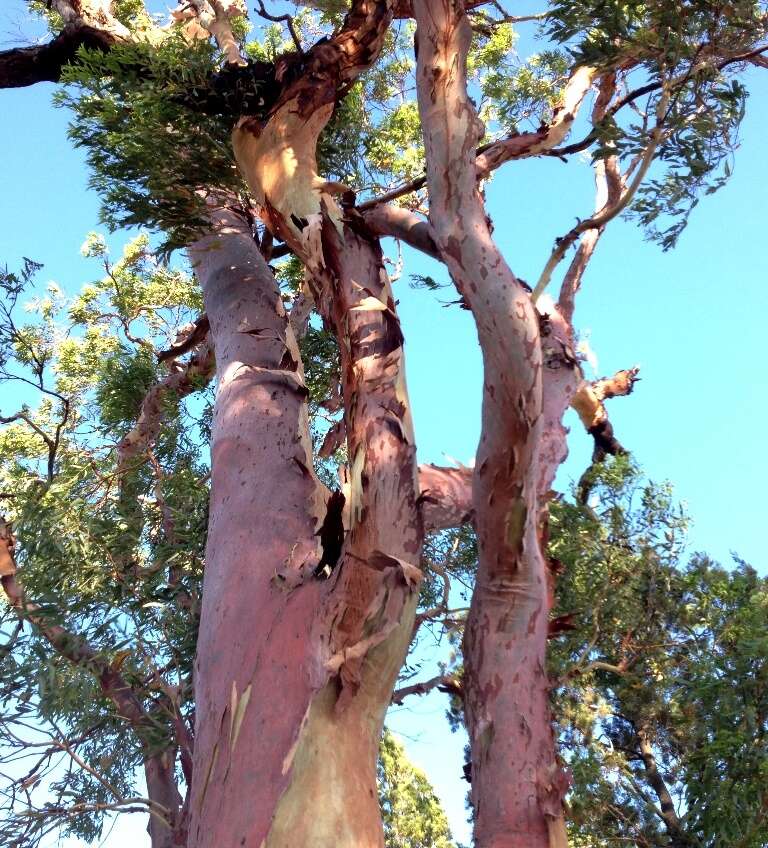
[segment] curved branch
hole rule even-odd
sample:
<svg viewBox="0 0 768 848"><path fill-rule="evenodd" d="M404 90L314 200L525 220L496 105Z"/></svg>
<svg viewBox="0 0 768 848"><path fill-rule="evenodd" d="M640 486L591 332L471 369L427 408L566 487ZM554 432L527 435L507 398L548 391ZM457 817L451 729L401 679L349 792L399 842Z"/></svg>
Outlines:
<svg viewBox="0 0 768 848"><path fill-rule="evenodd" d="M669 133L663 130L663 123L669 98L668 92L658 102L656 112L657 123L651 132L649 141L641 157L632 183L621 194L620 198L613 203L607 202L601 211L576 225L564 236L556 239L555 247L551 254L531 295L533 302L537 300L546 288L554 270L564 257L568 249L583 232L592 229L599 230L628 207L642 183L653 160L656 150Z"/></svg>
<svg viewBox="0 0 768 848"><path fill-rule="evenodd" d="M118 40L111 33L85 26L68 26L50 42L42 45L14 48L0 52L0 88L16 88L29 86L41 82L59 82L63 68L74 60L80 47L96 50L107 51Z"/></svg>
<svg viewBox="0 0 768 848"><path fill-rule="evenodd" d="M138 455L144 452L158 436L165 414L164 406L169 396L174 394L180 399L199 389L201 381L206 382L213 376L214 364L214 355L211 343L206 340L187 363L150 388L143 401L137 422L121 441L118 446L118 473L124 473L129 462Z"/></svg>
<svg viewBox="0 0 768 848"><path fill-rule="evenodd" d="M478 149L477 164L478 176L483 177L508 160L524 158L545 153L561 143L569 133L580 107L599 72L595 67L582 66L575 68L564 88L560 105L555 109L551 122L535 132L517 135L488 144Z"/></svg>
<svg viewBox="0 0 768 848"><path fill-rule="evenodd" d="M129 30L112 14L111 5L103 0L49 0L48 7L52 6L64 21L64 28L54 39L46 44L12 49L0 52L0 88L25 87L40 82L60 82L62 69L76 58L77 50L82 47L104 51L108 50L116 43L127 40L130 36Z"/></svg>
<svg viewBox="0 0 768 848"><path fill-rule="evenodd" d="M428 255L439 260L441 256L435 238L433 229L430 223L406 208L380 202L375 205L366 207L363 213L365 223L374 235L392 237L398 239ZM362 204L358 209L362 209L366 204Z"/></svg>
<svg viewBox="0 0 768 848"><path fill-rule="evenodd" d="M178 358L202 343L210 330L210 324L207 313L203 313L191 324L179 329L176 339L169 349L157 353L157 360L161 362Z"/></svg>
<svg viewBox="0 0 768 848"><path fill-rule="evenodd" d="M460 679L454 675L438 675L429 680L403 687L394 691L391 701L392 704L401 705L407 696L414 695L425 695L434 689L447 694L463 697L463 688Z"/></svg>

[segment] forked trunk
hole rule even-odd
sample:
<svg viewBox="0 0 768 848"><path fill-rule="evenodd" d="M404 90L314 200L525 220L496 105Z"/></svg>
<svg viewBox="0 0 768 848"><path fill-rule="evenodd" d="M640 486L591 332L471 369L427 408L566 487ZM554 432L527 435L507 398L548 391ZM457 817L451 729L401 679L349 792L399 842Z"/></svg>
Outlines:
<svg viewBox="0 0 768 848"><path fill-rule="evenodd" d="M218 231L194 247L192 254L204 291L217 362L218 387L212 449L211 511L196 676L197 731L189 845L199 847L382 846L383 836L376 787L376 754L384 715L409 643L420 573L414 566L422 538L416 503L415 452L401 368L402 353L396 315L343 300L333 306L339 328L344 328L344 387L351 465L346 507L348 532L343 550L330 551L320 526L342 521L342 498L325 492L314 476L307 428L306 397L299 354L280 301L278 288L245 223L229 212L215 212ZM345 251L336 278L352 290L352 274L375 296L389 290L379 259L366 249Z"/></svg>

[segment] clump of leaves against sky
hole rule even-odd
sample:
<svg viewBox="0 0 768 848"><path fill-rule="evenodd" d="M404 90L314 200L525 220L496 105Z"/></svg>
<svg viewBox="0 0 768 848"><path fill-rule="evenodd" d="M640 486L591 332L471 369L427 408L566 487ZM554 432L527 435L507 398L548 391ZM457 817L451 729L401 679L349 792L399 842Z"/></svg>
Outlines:
<svg viewBox="0 0 768 848"><path fill-rule="evenodd" d="M553 510L551 554L561 563L556 615L572 615L572 627L552 641L551 666L555 681L555 712L564 756L573 774L570 827L578 845L617 841L653 846L671 845L758 848L768 840L765 780L768 769L768 640L764 625L768 601L768 581L739 559L728 569L699 552L687 559L684 554L686 517L674 500L669 486L648 483L625 457L598 468L589 505L563 501ZM643 745L654 752L655 766L675 805L675 829L665 822L655 773Z"/></svg>
<svg viewBox="0 0 768 848"><path fill-rule="evenodd" d="M402 745L391 732L385 729L380 748L378 767L378 779L386 848L454 848L446 816L424 773L409 762Z"/></svg>

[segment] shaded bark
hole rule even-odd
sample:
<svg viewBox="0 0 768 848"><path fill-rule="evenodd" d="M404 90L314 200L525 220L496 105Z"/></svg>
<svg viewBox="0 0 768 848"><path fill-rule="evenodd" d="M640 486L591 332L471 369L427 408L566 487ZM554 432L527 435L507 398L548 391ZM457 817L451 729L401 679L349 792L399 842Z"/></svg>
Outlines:
<svg viewBox="0 0 768 848"><path fill-rule="evenodd" d="M101 30L85 26L68 26L51 41L45 44L0 51L0 88L12 88L25 87L41 82L60 82L62 69L76 58L77 51L81 46L91 49L108 50L115 42L114 36Z"/></svg>
<svg viewBox="0 0 768 848"><path fill-rule="evenodd" d="M77 51L81 47L106 51L116 43L127 39L130 35L128 29L113 14L113 0L49 0L47 5L60 15L64 24L62 31L47 44L15 48L0 52L0 88L25 87L40 82L60 82L63 67L75 60Z"/></svg>
<svg viewBox="0 0 768 848"><path fill-rule="evenodd" d="M483 419L474 480L474 504L480 559L475 591L465 633L465 708L472 749L472 798L475 809L475 843L483 848L527 848L565 843L561 798L568 783L555 758L548 711L548 681L544 665L549 607L545 564L538 538L537 471L542 409L541 380L542 361L538 319L528 294L510 270L493 241L476 183L475 151L482 129L466 90L465 62L471 33L467 18L452 2L414 2L418 30L417 93L425 140L431 221L441 251L455 283L474 314L484 363Z"/></svg>

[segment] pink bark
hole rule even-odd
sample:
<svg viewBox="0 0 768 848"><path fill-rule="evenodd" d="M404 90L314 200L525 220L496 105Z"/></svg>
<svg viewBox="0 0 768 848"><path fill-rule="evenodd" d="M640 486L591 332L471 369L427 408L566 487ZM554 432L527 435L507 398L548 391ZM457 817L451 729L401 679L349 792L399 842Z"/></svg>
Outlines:
<svg viewBox="0 0 768 848"><path fill-rule="evenodd" d="M303 386L295 345L287 333L287 322L274 278L259 253L244 222L228 211L215 213L216 231L197 242L189 252L203 290L215 346L218 385L212 442L212 484L203 599L195 675L196 735L189 846L262 845L278 800L289 780L281 765L297 738L309 701L323 679L319 651L310 638L314 616L320 602L321 584L311 580L298 592L287 592L275 578L279 569L301 569L307 559L317 563L315 534L322 507L320 487L313 476Z"/></svg>
<svg viewBox="0 0 768 848"><path fill-rule="evenodd" d="M472 486L473 469L469 468L452 468L440 467L430 464L419 465L419 483L421 511L425 529L433 531L457 527L470 521L473 513Z"/></svg>
<svg viewBox="0 0 768 848"><path fill-rule="evenodd" d="M345 413L351 462L346 492L347 532L344 547L329 558L320 545L325 508L312 469L300 361L274 280L245 226L230 212L217 212L218 230L191 251L203 289L217 356L218 389L213 440L211 514L196 674L197 729L189 846L381 846L383 842L375 779L375 760L384 714L408 646L421 572L416 568L421 542L414 443L403 378L401 336L379 251L347 229L342 244L335 228L323 236L332 298L325 299L342 348ZM338 495L328 500L328 511L341 509ZM322 563L331 579L316 579Z"/></svg>
<svg viewBox="0 0 768 848"><path fill-rule="evenodd" d="M545 659L549 605L546 568L539 541L538 454L542 423L541 354L538 319L530 298L505 262L492 239L476 182L475 151L482 129L466 90L466 56L472 31L464 13L449 0L416 0L418 61L417 90L425 142L431 221L440 249L454 281L475 316L484 364L483 420L474 481L474 506L480 558L477 580L465 634L466 693L465 708L472 749L472 798L475 809L475 844L483 848L538 848L565 839L561 805L566 780L556 761L548 710L548 682Z"/></svg>

